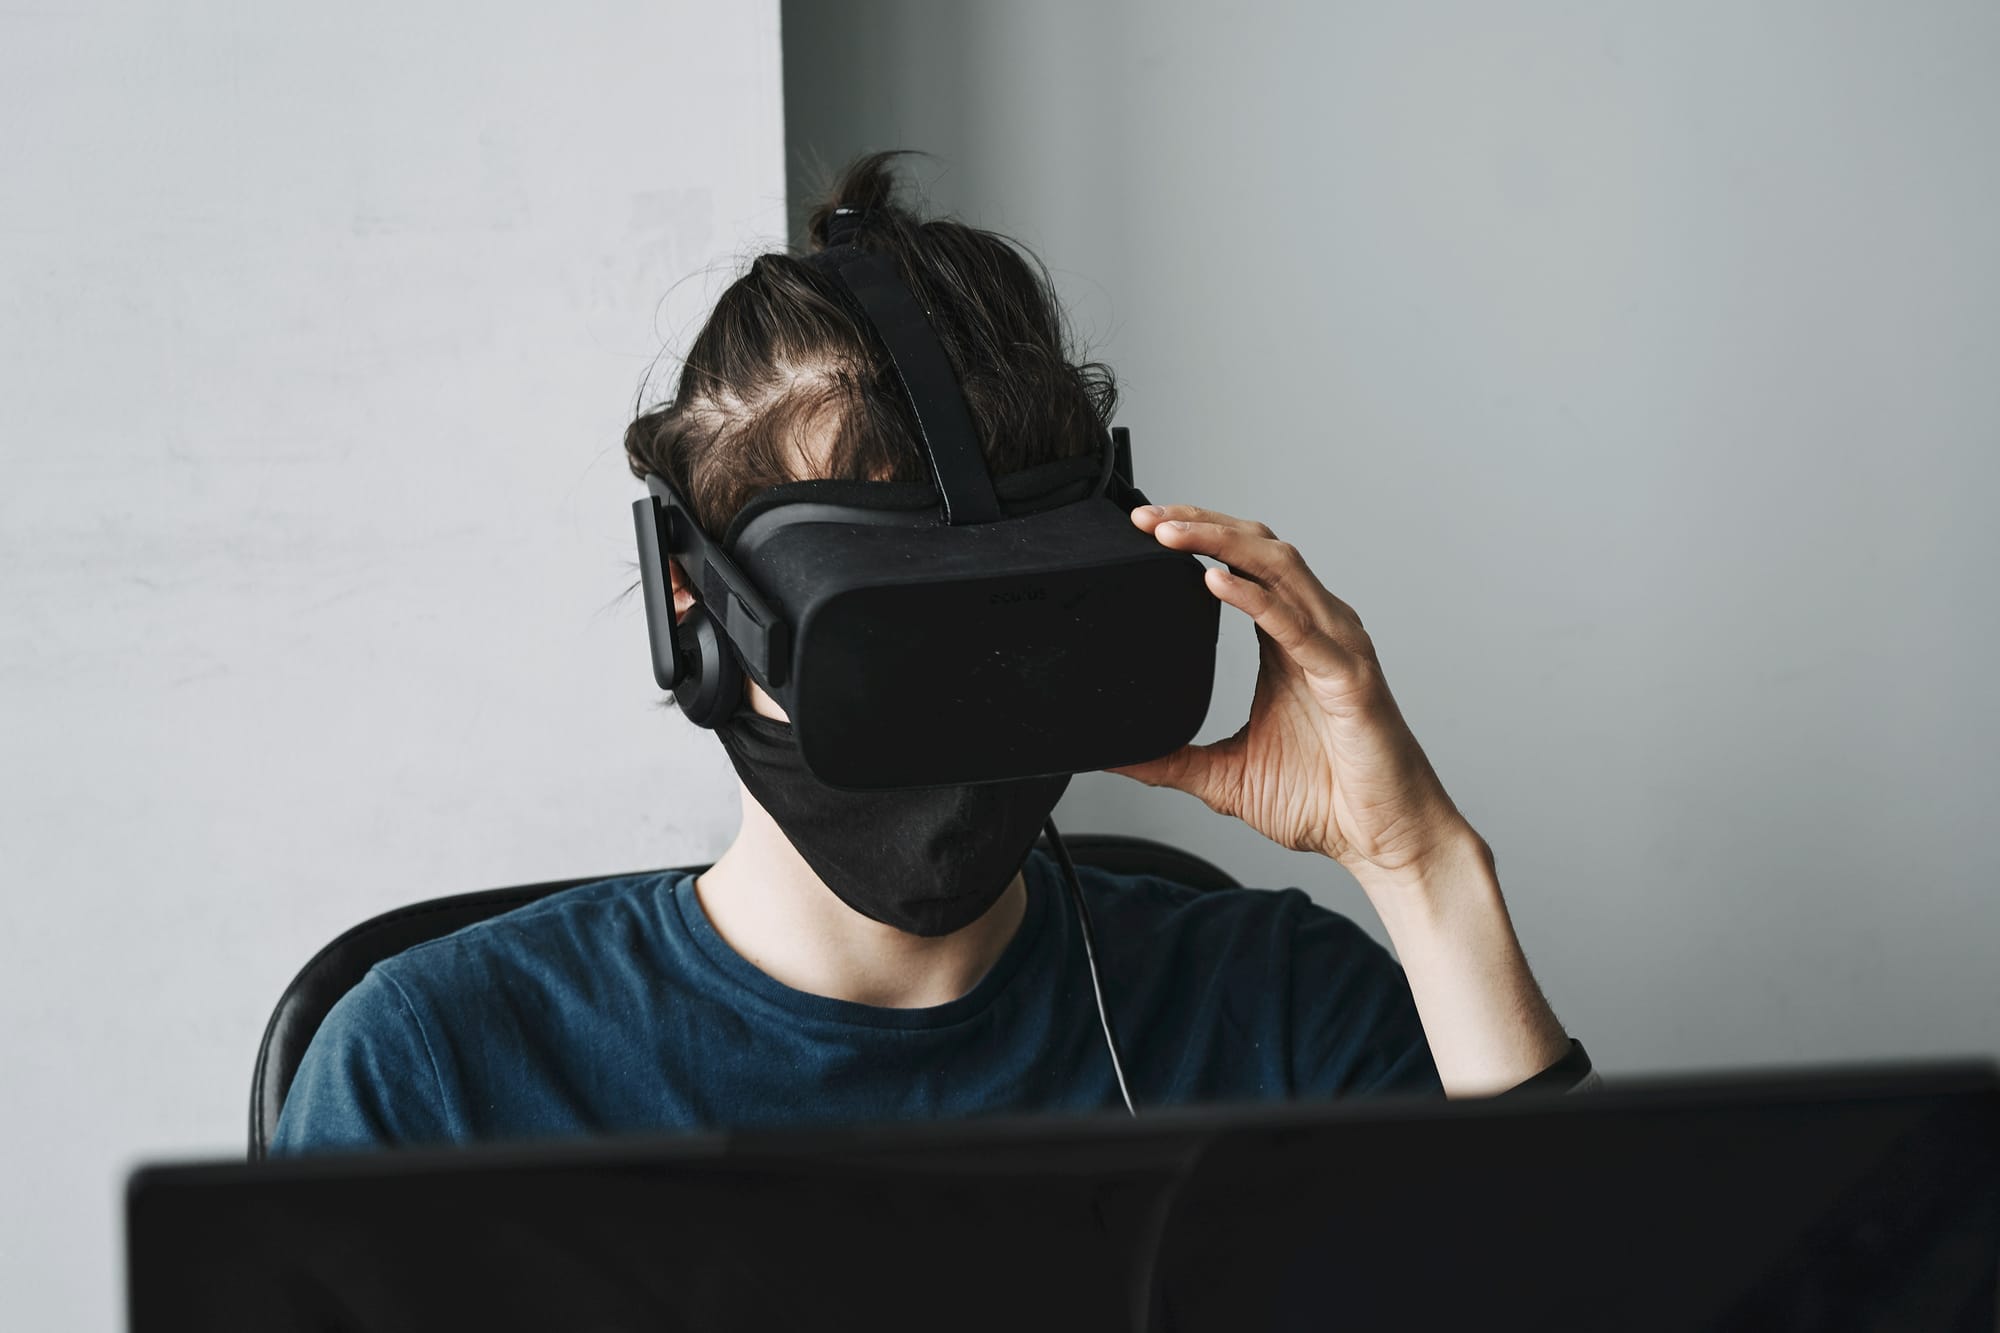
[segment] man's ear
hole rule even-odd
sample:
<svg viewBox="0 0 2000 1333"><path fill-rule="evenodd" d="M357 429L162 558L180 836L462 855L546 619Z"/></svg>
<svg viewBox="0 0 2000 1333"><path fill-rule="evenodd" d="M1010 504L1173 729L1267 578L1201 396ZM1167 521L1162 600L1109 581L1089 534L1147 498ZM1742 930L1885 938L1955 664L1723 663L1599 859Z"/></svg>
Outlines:
<svg viewBox="0 0 2000 1333"><path fill-rule="evenodd" d="M667 560L669 570L673 605L676 625L683 623L690 608L696 603L697 599L680 563L676 557L669 556Z"/></svg>

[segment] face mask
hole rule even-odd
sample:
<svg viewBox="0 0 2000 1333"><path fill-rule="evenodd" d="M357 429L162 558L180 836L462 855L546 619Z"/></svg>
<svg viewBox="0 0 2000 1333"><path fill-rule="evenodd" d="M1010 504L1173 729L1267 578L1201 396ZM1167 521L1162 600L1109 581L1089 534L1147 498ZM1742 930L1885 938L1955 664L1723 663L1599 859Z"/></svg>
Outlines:
<svg viewBox="0 0 2000 1333"><path fill-rule="evenodd" d="M844 791L825 786L805 768L790 725L756 714L746 703L716 730L741 781L819 877L845 904L867 917L918 936L939 936L958 930L984 914L1012 881L1069 781L1069 775L895 791Z"/></svg>

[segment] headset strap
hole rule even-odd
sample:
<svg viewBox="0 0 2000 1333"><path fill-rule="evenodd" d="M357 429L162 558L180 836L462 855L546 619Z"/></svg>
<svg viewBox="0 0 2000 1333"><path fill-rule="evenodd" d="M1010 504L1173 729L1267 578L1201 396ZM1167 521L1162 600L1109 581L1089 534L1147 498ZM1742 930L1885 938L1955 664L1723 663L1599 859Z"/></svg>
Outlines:
<svg viewBox="0 0 2000 1333"><path fill-rule="evenodd" d="M1103 469L1100 474L1098 492L1118 503L1127 511L1151 503L1135 483L1131 455L1130 430L1124 427L1111 427Z"/></svg>
<svg viewBox="0 0 2000 1333"><path fill-rule="evenodd" d="M911 291L899 279L889 262L852 244L842 244L815 254L812 259L832 269L854 296L885 345L917 418L918 435L940 495L945 523L955 525L998 521L1003 516L965 399L941 343Z"/></svg>
<svg viewBox="0 0 2000 1333"><path fill-rule="evenodd" d="M649 473L644 477L650 494L634 504L643 560L658 560L657 586L647 585L649 624L655 624L655 674L664 689L678 683L682 669L679 646L674 637L671 598L664 556L677 557L707 612L726 633L746 668L767 689L787 684L790 651L788 626L720 545L708 538L678 490L663 478Z"/></svg>

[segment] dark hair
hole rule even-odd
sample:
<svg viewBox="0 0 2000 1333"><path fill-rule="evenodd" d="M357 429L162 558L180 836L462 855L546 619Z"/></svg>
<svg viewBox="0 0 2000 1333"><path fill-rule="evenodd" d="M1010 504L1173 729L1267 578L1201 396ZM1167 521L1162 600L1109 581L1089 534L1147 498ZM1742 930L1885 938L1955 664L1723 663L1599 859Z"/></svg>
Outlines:
<svg viewBox="0 0 2000 1333"><path fill-rule="evenodd" d="M626 452L634 476L658 473L680 488L706 531L717 536L753 495L776 484L810 477L911 482L927 480L913 412L879 341L843 297L838 278L796 254L760 254L725 291L690 346L670 399L638 414L625 433ZM1116 405L1115 380L1106 365L1076 361L1047 269L1012 239L946 217L926 220L900 204L892 160L909 149L860 156L838 174L808 218L808 254L827 248L827 222L837 207L868 210L854 243L890 258L924 307L956 373L994 477L1097 450ZM806 442L821 434L831 447L816 461Z"/></svg>

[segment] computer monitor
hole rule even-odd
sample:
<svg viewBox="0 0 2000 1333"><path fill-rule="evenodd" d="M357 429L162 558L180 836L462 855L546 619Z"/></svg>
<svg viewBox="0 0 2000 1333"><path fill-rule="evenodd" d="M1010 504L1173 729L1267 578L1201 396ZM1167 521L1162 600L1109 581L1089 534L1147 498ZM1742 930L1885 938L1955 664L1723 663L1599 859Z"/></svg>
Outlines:
<svg viewBox="0 0 2000 1333"><path fill-rule="evenodd" d="M1891 1329L1994 1330L2000 1256L2000 1074L1990 1062L1637 1082L1591 1094L1448 1102L1398 1099L1158 1109L1142 1116L1016 1117L775 1132L604 1138L140 1167L127 1182L127 1252L131 1330L587 1330L899 1328L1222 1330L1495 1328L1661 1330Z"/></svg>

